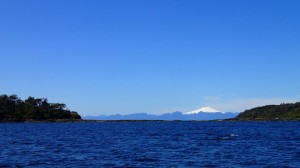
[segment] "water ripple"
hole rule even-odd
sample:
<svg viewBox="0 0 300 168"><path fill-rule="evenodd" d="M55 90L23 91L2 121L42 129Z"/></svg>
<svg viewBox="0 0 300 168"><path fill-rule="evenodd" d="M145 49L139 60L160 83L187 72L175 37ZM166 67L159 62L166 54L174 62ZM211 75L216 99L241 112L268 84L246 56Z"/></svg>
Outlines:
<svg viewBox="0 0 300 168"><path fill-rule="evenodd" d="M111 122L106 123L46 123L0 124L0 167L298 167L300 164L300 122L236 122L232 123L206 122L135 122L131 123Z"/></svg>

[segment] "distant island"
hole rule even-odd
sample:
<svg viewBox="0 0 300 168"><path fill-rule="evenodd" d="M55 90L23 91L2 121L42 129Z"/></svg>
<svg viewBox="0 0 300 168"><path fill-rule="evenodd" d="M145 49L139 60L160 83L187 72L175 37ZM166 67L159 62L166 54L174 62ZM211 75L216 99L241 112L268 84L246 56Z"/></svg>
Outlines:
<svg viewBox="0 0 300 168"><path fill-rule="evenodd" d="M298 103L291 103L285 104L283 103L279 105L268 105L260 107L252 108L254 109L247 110L241 113L236 117L235 116L234 120L242 120L240 121L247 120L264 120L268 121L273 120L300 120L300 102L296 102Z"/></svg>
<svg viewBox="0 0 300 168"><path fill-rule="evenodd" d="M68 110L65 104L59 103L49 103L47 99L43 98L39 98L29 97L24 101L20 99L17 95L7 95L3 94L5 95L0 95L0 122L24 122L29 121L27 122L34 121L64 121L81 120L81 116L77 112Z"/></svg>

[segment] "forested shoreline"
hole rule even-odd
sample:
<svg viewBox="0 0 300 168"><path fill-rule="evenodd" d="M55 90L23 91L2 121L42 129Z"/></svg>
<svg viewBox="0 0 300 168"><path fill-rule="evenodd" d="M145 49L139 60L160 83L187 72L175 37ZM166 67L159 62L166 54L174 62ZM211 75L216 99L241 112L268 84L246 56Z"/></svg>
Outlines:
<svg viewBox="0 0 300 168"><path fill-rule="evenodd" d="M30 96L25 100L20 99L17 95L8 95L4 94L0 96L0 122L21 122L50 121L62 121L60 122L69 121L76 121L81 120L81 116L75 111L71 111L67 108L65 104L61 103L49 103L46 98L35 98ZM241 113L233 119L228 120L248 121L253 120L253 121L260 120L264 120L268 121L273 120L300 120L300 102L296 103L292 103L276 105L268 105L247 110Z"/></svg>
<svg viewBox="0 0 300 168"><path fill-rule="evenodd" d="M0 122L14 122L37 121L60 121L77 120L81 120L81 116L77 112L67 109L66 105L62 103L49 103L46 98L35 98L30 96L25 100L20 99L17 95L8 95L4 94L0 96Z"/></svg>
<svg viewBox="0 0 300 168"><path fill-rule="evenodd" d="M252 108L254 109L247 110L239 114L235 119L236 120L300 120L300 102L296 102L298 103L286 103L288 104L283 103L279 105L268 105L260 107Z"/></svg>

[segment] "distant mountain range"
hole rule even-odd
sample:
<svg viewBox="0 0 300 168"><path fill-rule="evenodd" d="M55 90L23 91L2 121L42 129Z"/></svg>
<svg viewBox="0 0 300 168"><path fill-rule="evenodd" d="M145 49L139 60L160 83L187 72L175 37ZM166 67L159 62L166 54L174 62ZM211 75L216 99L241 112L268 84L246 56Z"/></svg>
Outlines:
<svg viewBox="0 0 300 168"><path fill-rule="evenodd" d="M229 112L219 112L216 110L212 108L208 107L204 107L197 110L192 110L194 111L184 113L180 112L167 113L160 115L155 115L144 113L137 113L125 115L116 114L118 115L109 115L89 116L82 116L83 119L98 120L208 120L227 119L236 117L239 113Z"/></svg>

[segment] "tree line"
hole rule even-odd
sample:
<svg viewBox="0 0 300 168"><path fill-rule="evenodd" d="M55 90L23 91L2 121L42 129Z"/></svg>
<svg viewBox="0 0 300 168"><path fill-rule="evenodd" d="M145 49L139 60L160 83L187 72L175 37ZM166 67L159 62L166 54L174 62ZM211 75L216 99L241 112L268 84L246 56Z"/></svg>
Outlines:
<svg viewBox="0 0 300 168"><path fill-rule="evenodd" d="M249 110L244 111L244 112L239 114L236 118L236 119L241 120L300 120L300 102L296 102L298 103L289 103L285 104L283 103L279 105L270 105L259 107L254 108Z"/></svg>
<svg viewBox="0 0 300 168"><path fill-rule="evenodd" d="M60 103L49 103L47 99L45 98L35 98L30 96L25 100L24 101L20 99L17 95L10 95L2 94L4 95L0 95L0 121L13 121L18 122L34 120L40 121L43 120L50 120L69 119L74 120L81 119L81 117L77 112L68 110L66 106L67 105Z"/></svg>

